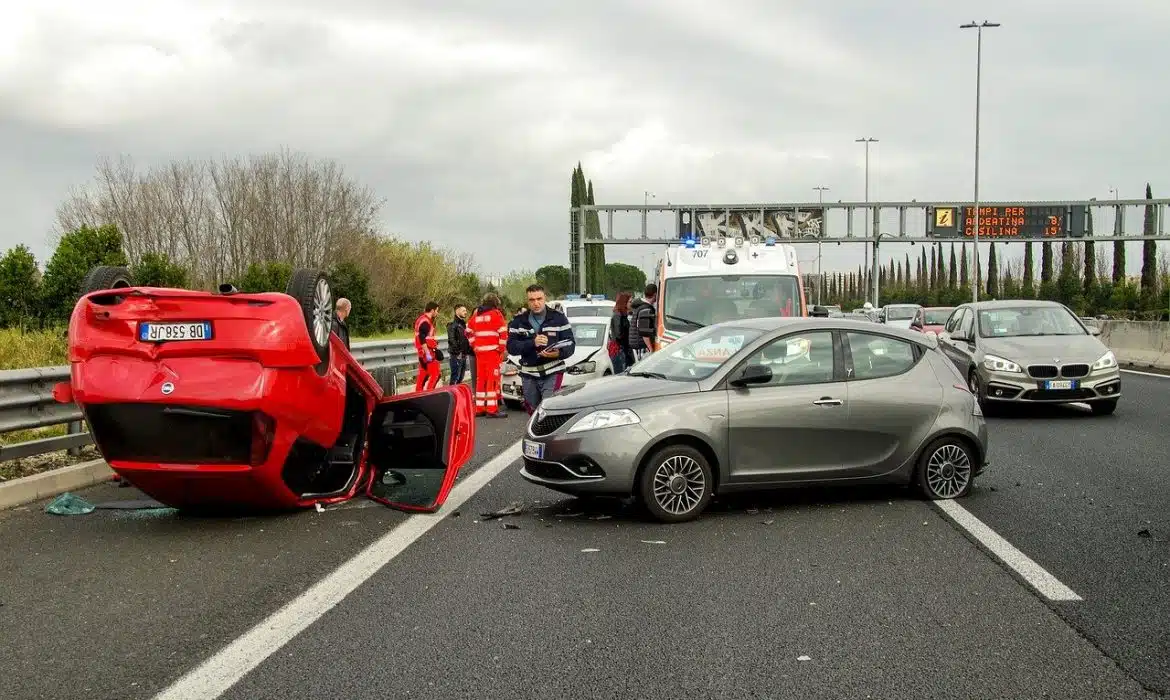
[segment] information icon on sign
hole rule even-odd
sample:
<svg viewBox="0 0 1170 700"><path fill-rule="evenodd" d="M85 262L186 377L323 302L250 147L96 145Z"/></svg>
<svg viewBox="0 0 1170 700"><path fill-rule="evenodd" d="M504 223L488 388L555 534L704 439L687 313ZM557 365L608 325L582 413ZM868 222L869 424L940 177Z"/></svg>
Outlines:
<svg viewBox="0 0 1170 700"><path fill-rule="evenodd" d="M954 208L939 208L935 210L935 226L942 228L949 228L954 226Z"/></svg>

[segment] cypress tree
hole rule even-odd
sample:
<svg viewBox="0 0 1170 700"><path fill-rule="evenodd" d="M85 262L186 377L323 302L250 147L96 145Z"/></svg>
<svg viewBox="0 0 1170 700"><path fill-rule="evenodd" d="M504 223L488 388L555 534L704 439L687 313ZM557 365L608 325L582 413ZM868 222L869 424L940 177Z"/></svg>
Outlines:
<svg viewBox="0 0 1170 700"><path fill-rule="evenodd" d="M993 241L990 245L987 267L987 295L994 300L1000 295L998 282L999 276L995 245Z"/></svg>
<svg viewBox="0 0 1170 700"><path fill-rule="evenodd" d="M952 242L950 249L948 272L948 278L947 285L949 289L953 290L957 288L957 275L958 267L954 245Z"/></svg>
<svg viewBox="0 0 1170 700"><path fill-rule="evenodd" d="M964 290L968 289L970 284L967 249L964 244L961 248L960 271L959 280L960 288Z"/></svg>
<svg viewBox="0 0 1170 700"><path fill-rule="evenodd" d="M1025 242L1025 250L1022 285L1022 297L1029 299L1035 298L1036 294L1036 290L1034 280L1034 260L1033 245L1031 241Z"/></svg>
<svg viewBox="0 0 1170 700"><path fill-rule="evenodd" d="M1153 310L1159 308L1157 262L1157 242L1153 240L1144 240L1142 249L1143 257L1141 272L1141 286L1140 290L1141 308L1145 310ZM1143 235L1148 236L1156 235L1156 217L1155 208L1151 205L1145 205ZM1146 200L1152 200L1152 187L1147 182L1146 191Z"/></svg>

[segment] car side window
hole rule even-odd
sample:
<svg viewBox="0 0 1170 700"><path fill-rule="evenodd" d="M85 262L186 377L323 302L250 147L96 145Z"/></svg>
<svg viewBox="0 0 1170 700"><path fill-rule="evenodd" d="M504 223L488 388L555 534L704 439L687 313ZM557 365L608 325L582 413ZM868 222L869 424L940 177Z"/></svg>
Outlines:
<svg viewBox="0 0 1170 700"><path fill-rule="evenodd" d="M888 337L866 333L850 332L845 335L852 359L853 371L852 377L857 380L874 379L902 374L912 368L916 362L912 344L906 341Z"/></svg>
<svg viewBox="0 0 1170 700"><path fill-rule="evenodd" d="M964 336L969 339L974 339L974 327L975 313L970 309L966 309L959 326Z"/></svg>
<svg viewBox="0 0 1170 700"><path fill-rule="evenodd" d="M754 386L790 386L834 382L834 361L833 336L831 331L818 331L779 338L752 354L745 365L764 365L772 371L772 377L769 382Z"/></svg>
<svg viewBox="0 0 1170 700"><path fill-rule="evenodd" d="M965 308L958 308L949 316L944 327L945 332L950 333L954 331L957 326L959 321L965 312Z"/></svg>

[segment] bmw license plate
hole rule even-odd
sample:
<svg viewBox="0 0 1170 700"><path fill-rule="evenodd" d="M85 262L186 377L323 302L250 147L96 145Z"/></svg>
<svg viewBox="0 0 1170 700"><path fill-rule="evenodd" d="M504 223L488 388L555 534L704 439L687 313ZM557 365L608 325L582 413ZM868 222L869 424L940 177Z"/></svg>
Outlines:
<svg viewBox="0 0 1170 700"><path fill-rule="evenodd" d="M523 439L523 453L525 457L536 459L543 459L545 444L526 439Z"/></svg>
<svg viewBox="0 0 1170 700"><path fill-rule="evenodd" d="M212 336L212 324L208 321L199 321L197 322L167 323L140 323L139 328L139 340L145 342L190 341L210 340Z"/></svg>
<svg viewBox="0 0 1170 700"><path fill-rule="evenodd" d="M1078 388L1078 382L1074 380L1050 380L1043 382L1043 388L1046 390L1070 390Z"/></svg>

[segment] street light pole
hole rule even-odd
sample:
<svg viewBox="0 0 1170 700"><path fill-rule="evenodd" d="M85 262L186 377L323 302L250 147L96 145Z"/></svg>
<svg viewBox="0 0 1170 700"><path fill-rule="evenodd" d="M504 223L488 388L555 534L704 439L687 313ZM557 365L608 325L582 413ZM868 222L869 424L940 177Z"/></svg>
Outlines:
<svg viewBox="0 0 1170 700"><path fill-rule="evenodd" d="M818 238L818 272L817 305L821 305L823 301L822 298L824 283L822 268L822 244L825 233L825 228L827 221L824 216L823 201L823 193L830 188L823 186L817 186L812 189L818 191L818 200L821 208L822 224L820 236Z"/></svg>
<svg viewBox="0 0 1170 700"><path fill-rule="evenodd" d="M973 22L961 25L959 29L977 29L977 76L976 84L974 178L974 229L973 233L974 263L974 273L972 279L972 297L973 303L978 302L980 278L979 251L978 247L981 218L979 202L979 162L981 95L981 38L983 28L989 28L1000 27L999 23L990 22L986 20L980 23Z"/></svg>
<svg viewBox="0 0 1170 700"><path fill-rule="evenodd" d="M864 143L865 147L865 183L864 187L865 193L865 203L868 205L869 201L869 145L879 140L871 137L864 137L854 140L859 143ZM863 270L869 267L869 244L865 242L864 246L865 254ZM870 220L871 213L868 206L866 208L866 231L871 231Z"/></svg>

